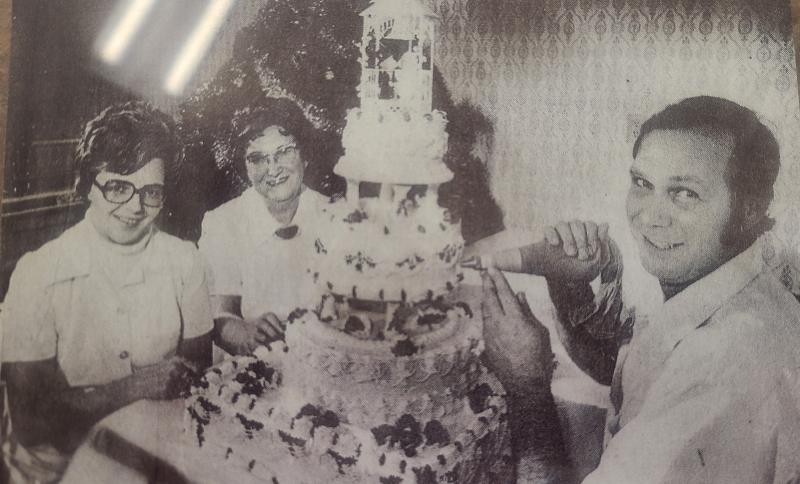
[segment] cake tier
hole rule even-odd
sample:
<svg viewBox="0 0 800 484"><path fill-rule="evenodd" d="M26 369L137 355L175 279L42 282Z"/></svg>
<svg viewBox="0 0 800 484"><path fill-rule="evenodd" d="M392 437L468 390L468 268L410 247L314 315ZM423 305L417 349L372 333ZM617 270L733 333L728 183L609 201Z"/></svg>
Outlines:
<svg viewBox="0 0 800 484"><path fill-rule="evenodd" d="M380 341L391 340L397 342L410 338L416 338L423 334L434 332L462 314L472 317L472 311L468 304L461 302L451 303L443 296L414 303L393 303L361 300L325 294L315 310L316 315L324 323L340 331L362 340L375 340ZM397 351L403 351L401 346ZM461 311L453 313L456 309Z"/></svg>
<svg viewBox="0 0 800 484"><path fill-rule="evenodd" d="M459 224L448 221L447 211L436 204L436 193L418 198L406 198L395 203L373 198L360 200L356 203L340 200L323 207L323 215L316 245L316 257L312 264L315 279L322 293L328 292L350 298L383 301L416 301L431 298L448 293L458 284L462 277L456 268L464 247Z"/></svg>
<svg viewBox="0 0 800 484"><path fill-rule="evenodd" d="M501 388L493 378L486 375L456 413L445 420L431 419L410 413L401 414L376 427L364 428L347 422L344 416L325 408L304 402L285 390L272 388L279 373L264 371L263 361L245 357L217 372L208 374L204 385L195 388L187 403L186 435L212 459L229 466L240 482L259 481L273 483L358 483L369 482L392 483L480 483L513 482L514 468L511 464L504 399ZM375 407L381 405L373 400L368 405Z"/></svg>
<svg viewBox="0 0 800 484"><path fill-rule="evenodd" d="M446 130L447 120L443 112L438 111L422 114L413 114L402 111L363 110L355 107L348 112L342 140L345 153L334 168L335 173L348 179L381 183L416 185L438 184L452 180L453 174L442 162L447 149L448 137Z"/></svg>
<svg viewBox="0 0 800 484"><path fill-rule="evenodd" d="M481 328L464 307L454 306L447 314L447 320L430 331L415 335L391 334L383 341L364 340L351 336L320 320L314 312L308 312L290 324L286 331L286 340L289 350L284 356L285 389L299 400L329 409L343 416L347 422L363 428L370 428L392 421L405 412L428 419L448 419L462 410L464 398L486 372L479 360L482 349Z"/></svg>

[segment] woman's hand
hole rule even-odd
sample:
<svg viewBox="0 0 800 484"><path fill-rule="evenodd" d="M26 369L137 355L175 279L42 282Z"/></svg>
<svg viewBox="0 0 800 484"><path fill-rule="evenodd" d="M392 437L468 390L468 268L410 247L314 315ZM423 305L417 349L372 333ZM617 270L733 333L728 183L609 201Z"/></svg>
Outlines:
<svg viewBox="0 0 800 484"><path fill-rule="evenodd" d="M175 356L167 360L145 367L136 370L129 380L129 388L134 400L142 399L161 400L178 398L189 380L195 372L184 358Z"/></svg>
<svg viewBox="0 0 800 484"><path fill-rule="evenodd" d="M222 341L217 343L232 354L241 355L250 355L259 345L265 345L283 338L285 326L274 313L266 313L258 318L247 320L232 318L226 320L219 335Z"/></svg>
<svg viewBox="0 0 800 484"><path fill-rule="evenodd" d="M594 280L608 262L610 255L608 233L608 225L604 223L599 225L591 221L583 221L576 220L569 222L561 222L554 226L545 227L545 239L550 246L555 247L560 246L566 256L583 262L578 266L580 270L562 271L565 273L548 275L548 278L572 282L586 282Z"/></svg>
<svg viewBox="0 0 800 484"><path fill-rule="evenodd" d="M549 332L533 314L528 305L523 292L515 296L503 274L493 266L482 272L483 296L482 307L485 345L484 360L487 366L498 377L508 393L514 397L520 397L548 390L554 364L549 337Z"/></svg>

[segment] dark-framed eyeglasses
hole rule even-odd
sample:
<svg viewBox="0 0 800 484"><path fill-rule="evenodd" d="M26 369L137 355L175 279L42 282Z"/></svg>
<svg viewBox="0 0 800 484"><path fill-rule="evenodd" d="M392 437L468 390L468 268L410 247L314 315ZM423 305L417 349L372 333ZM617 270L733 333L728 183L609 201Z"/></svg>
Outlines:
<svg viewBox="0 0 800 484"><path fill-rule="evenodd" d="M255 165L261 165L271 162L277 165L286 166L291 166L294 162L299 151L298 147L294 143L281 147L272 154L260 152L258 151L248 154L245 158L247 162Z"/></svg>
<svg viewBox="0 0 800 484"><path fill-rule="evenodd" d="M153 208L162 208L165 198L164 184L154 184L146 185L137 189L133 183L123 180L117 180L113 179L107 181L102 185L95 180L93 182L101 191L105 200L111 203L123 205L129 201L138 193L140 197L140 202L145 206Z"/></svg>

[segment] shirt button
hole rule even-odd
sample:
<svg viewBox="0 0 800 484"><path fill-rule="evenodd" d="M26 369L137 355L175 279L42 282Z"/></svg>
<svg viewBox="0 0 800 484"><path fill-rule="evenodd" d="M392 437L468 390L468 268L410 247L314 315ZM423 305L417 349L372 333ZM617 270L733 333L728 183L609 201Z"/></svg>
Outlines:
<svg viewBox="0 0 800 484"><path fill-rule="evenodd" d="M119 355L120 359L125 359L129 357L129 353L126 351L122 351Z"/></svg>

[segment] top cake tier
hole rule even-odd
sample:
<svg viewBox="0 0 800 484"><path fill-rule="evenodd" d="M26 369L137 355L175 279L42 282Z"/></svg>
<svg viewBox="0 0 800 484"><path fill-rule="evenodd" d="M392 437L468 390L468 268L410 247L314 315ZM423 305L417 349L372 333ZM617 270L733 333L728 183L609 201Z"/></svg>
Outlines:
<svg viewBox="0 0 800 484"><path fill-rule="evenodd" d="M342 140L345 153L336 166L334 172L349 180L406 185L430 185L443 183L453 179L453 173L445 166L443 159L447 150L448 140L446 115L439 111L421 113L398 110L387 111L355 108L349 112Z"/></svg>

